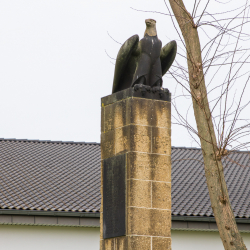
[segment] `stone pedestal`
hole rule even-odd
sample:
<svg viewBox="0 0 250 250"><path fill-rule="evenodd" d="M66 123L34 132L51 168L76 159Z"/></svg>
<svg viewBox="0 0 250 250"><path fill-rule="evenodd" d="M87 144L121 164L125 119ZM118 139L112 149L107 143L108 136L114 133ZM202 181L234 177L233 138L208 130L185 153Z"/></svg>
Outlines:
<svg viewBox="0 0 250 250"><path fill-rule="evenodd" d="M102 173L101 190L102 197L101 210L101 231L100 248L103 250L163 250L171 249L171 109L170 94L167 92L160 96L159 93L146 93L136 92L132 89L125 90L103 98L102 99L101 142Z"/></svg>

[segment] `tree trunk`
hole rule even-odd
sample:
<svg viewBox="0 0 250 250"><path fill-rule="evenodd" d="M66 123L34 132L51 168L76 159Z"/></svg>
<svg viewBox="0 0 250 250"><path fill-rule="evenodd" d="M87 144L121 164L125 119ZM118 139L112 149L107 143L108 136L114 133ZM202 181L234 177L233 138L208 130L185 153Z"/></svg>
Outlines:
<svg viewBox="0 0 250 250"><path fill-rule="evenodd" d="M170 4L178 23L185 41L189 74L189 81L192 98L193 106L198 132L200 139L204 162L206 179L213 211L219 231L221 239L226 250L246 250L243 240L239 232L230 203L226 183L224 177L223 168L220 156L224 154L217 148L217 144L209 106L203 72L201 52L200 43L197 29L190 14L187 11L182 0L169 0Z"/></svg>

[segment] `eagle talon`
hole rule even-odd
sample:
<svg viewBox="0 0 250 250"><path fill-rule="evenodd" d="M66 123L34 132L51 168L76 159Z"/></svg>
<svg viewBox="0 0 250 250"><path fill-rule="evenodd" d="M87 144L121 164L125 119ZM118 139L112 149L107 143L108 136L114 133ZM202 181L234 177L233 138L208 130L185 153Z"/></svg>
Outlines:
<svg viewBox="0 0 250 250"><path fill-rule="evenodd" d="M161 99L164 95L164 93L165 93L163 88L160 88L159 95Z"/></svg>
<svg viewBox="0 0 250 250"><path fill-rule="evenodd" d="M162 88L158 86L154 87L153 86L152 91L153 93L162 92L163 92L163 88Z"/></svg>
<svg viewBox="0 0 250 250"><path fill-rule="evenodd" d="M144 95L145 95L148 90L149 93L151 89L150 86L147 86L143 84L135 84L134 87L135 92L136 91L140 91L144 97Z"/></svg>
<svg viewBox="0 0 250 250"><path fill-rule="evenodd" d="M169 90L166 88L163 89L164 93L169 94Z"/></svg>
<svg viewBox="0 0 250 250"><path fill-rule="evenodd" d="M135 92L136 91L140 90L141 92L144 88L144 85L142 84L135 84L134 87Z"/></svg>
<svg viewBox="0 0 250 250"><path fill-rule="evenodd" d="M145 84L145 89L149 92L151 92L151 87L146 85Z"/></svg>

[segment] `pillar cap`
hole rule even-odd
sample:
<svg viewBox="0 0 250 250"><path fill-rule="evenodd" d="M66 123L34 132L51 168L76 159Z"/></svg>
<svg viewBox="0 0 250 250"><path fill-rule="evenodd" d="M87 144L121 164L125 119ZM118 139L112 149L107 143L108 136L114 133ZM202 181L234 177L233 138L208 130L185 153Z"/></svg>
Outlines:
<svg viewBox="0 0 250 250"><path fill-rule="evenodd" d="M134 97L150 99L156 100L165 101L171 102L171 94L168 89L164 89L163 87L162 91L153 93L152 91L145 91L139 90L141 89L136 90L133 88L130 88L123 90L110 95L106 96L101 99L101 102L102 106L105 106L127 98Z"/></svg>

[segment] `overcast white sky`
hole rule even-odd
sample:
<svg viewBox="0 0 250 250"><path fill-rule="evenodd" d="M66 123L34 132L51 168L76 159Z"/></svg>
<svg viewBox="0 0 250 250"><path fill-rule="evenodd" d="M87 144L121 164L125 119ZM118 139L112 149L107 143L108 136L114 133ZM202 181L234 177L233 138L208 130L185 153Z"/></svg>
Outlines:
<svg viewBox="0 0 250 250"><path fill-rule="evenodd" d="M137 34L142 38L145 28L144 19L153 18L157 20L158 37L162 40L164 46L169 40L179 39L168 16L151 13L138 12L132 9L154 10L168 13L163 0L138 0L134 1L128 0L124 1L118 0L97 0L93 1L81 0L0 0L0 87L1 92L0 103L0 138L7 138L51 140L100 142L100 101L101 97L111 94L114 67L113 60L108 57L105 51L111 56L115 58L120 46L109 37L107 32L116 40L122 43L132 35ZM176 126L172 126L172 146L196 146L186 131ZM174 93L176 84L171 78L164 78L164 86Z"/></svg>

